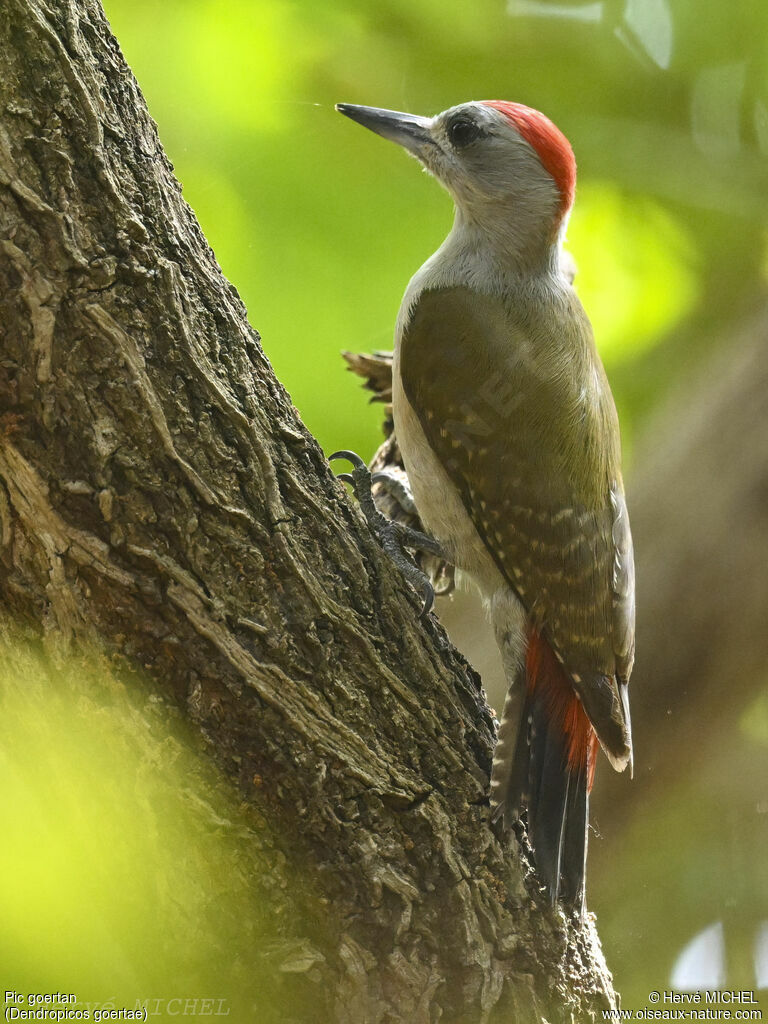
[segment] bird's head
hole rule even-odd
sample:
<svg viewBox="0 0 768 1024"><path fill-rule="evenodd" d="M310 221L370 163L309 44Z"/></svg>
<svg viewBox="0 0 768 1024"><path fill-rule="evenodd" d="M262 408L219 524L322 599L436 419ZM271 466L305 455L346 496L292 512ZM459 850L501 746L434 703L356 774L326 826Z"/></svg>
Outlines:
<svg viewBox="0 0 768 1024"><path fill-rule="evenodd" d="M544 114L520 104L494 100L463 103L430 118L370 107L338 103L337 110L385 138L398 143L422 162L453 196L459 216L488 230L506 225L524 242L551 244L557 240L573 203L576 177L576 162L568 139Z"/></svg>

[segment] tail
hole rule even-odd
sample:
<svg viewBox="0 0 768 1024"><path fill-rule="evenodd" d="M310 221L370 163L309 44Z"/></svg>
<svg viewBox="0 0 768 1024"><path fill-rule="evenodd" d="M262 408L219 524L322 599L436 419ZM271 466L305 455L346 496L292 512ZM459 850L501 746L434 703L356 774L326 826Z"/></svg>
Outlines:
<svg viewBox="0 0 768 1024"><path fill-rule="evenodd" d="M559 902L580 912L584 905L589 793L592 787L598 743L596 734L573 688L571 681L546 640L534 628L529 628L525 667L525 686L521 712L515 714L521 699L514 686L507 697L494 759L491 784L493 820L503 818L510 824L526 811L528 836L533 850L537 872L546 887L551 903Z"/></svg>

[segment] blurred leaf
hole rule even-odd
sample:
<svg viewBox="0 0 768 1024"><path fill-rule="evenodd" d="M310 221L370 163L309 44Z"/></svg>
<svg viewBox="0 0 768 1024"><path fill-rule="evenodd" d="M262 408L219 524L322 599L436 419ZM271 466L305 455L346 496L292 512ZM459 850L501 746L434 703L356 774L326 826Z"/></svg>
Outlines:
<svg viewBox="0 0 768 1024"><path fill-rule="evenodd" d="M232 788L217 775L173 707L151 696L135 678L127 687L105 659L79 659L53 667L43 657L4 642L0 651L0 811L4 825L0 856L0 902L4 908L0 944L6 987L28 992L57 990L76 993L81 1003L113 1001L132 1010L141 1001L176 997L224 999L235 1019L283 1020L307 995L294 981L285 992L278 971L297 971L296 957L308 968L323 958L303 937L298 945L291 937L292 921L274 918L265 885L275 878L274 865L285 858L273 846L267 824L238 804ZM285 968L274 952L278 939L291 952Z"/></svg>
<svg viewBox="0 0 768 1024"><path fill-rule="evenodd" d="M369 453L381 439L378 419L343 371L338 352L390 347L397 308L409 277L440 243L451 225L450 201L402 152L337 117L332 104L341 100L431 113L467 98L521 99L548 112L572 138L582 173L570 238L579 264L579 287L595 320L598 343L609 361L627 362L662 340L690 316L716 322L726 316L723 293L734 311L762 264L766 171L742 125L747 119L758 133L768 97L765 67L766 9L755 2L724 11L710 0L702 8L661 0L646 4L609 0L591 4L478 0L478 4L447 6L438 0L336 0L319 4L237 0L107 0L108 14L146 95L179 176L224 269L244 297L268 355L308 425L326 448L353 447ZM712 69L736 63L742 76L726 102L701 84ZM697 146L714 126L739 147L726 164ZM726 245L729 259L714 270Z"/></svg>
<svg viewBox="0 0 768 1024"><path fill-rule="evenodd" d="M589 183L579 190L578 201L568 230L568 246L576 257L578 271L575 285L592 321L600 351L608 365L630 359L660 340L690 312L698 298L698 278L695 268L695 250L682 225L651 198L622 193L608 184Z"/></svg>

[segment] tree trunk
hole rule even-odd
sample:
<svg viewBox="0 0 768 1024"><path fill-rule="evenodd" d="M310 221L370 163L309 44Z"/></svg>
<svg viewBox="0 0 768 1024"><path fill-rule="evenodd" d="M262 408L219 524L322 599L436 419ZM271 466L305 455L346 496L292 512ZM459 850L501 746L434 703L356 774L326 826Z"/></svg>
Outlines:
<svg viewBox="0 0 768 1024"><path fill-rule="evenodd" d="M308 869L330 912L323 961L306 984L315 986L313 1021L590 1021L616 1002L592 924L568 922L545 906L515 841L499 842L488 826L488 782L494 726L478 680L434 621L419 623L419 600L396 575L272 374L238 296L223 277L159 145L154 124L95 0L7 0L0 12L0 289L0 598L7 615L75 645L94 644L141 667L186 710L245 799L264 811L287 856ZM275 909L299 897L276 886Z"/></svg>

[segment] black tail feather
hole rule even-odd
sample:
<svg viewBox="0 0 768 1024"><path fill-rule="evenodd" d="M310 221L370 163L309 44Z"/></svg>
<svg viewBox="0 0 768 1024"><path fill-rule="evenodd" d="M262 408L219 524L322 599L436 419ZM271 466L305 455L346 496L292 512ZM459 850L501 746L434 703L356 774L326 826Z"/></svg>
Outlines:
<svg viewBox="0 0 768 1024"><path fill-rule="evenodd" d="M525 814L529 839L533 850L537 872L553 905L558 901L568 909L582 912L584 904L588 816L588 768L585 751L584 763L576 768L568 764L568 740L561 723L553 718L543 690L535 689L526 693L504 804L499 810L509 823Z"/></svg>
<svg viewBox="0 0 768 1024"><path fill-rule="evenodd" d="M566 812L570 777L564 769L566 754L564 739L547 720L540 702L532 702L528 744L528 830L538 872L547 889L552 904L556 903L560 889L561 860L566 822Z"/></svg>
<svg viewBox="0 0 768 1024"><path fill-rule="evenodd" d="M565 812L565 830L561 863L561 880L563 901L574 909L583 910L585 895L585 883L588 834L588 818L589 798L587 778L588 772L586 763L579 771L570 773L568 796Z"/></svg>

